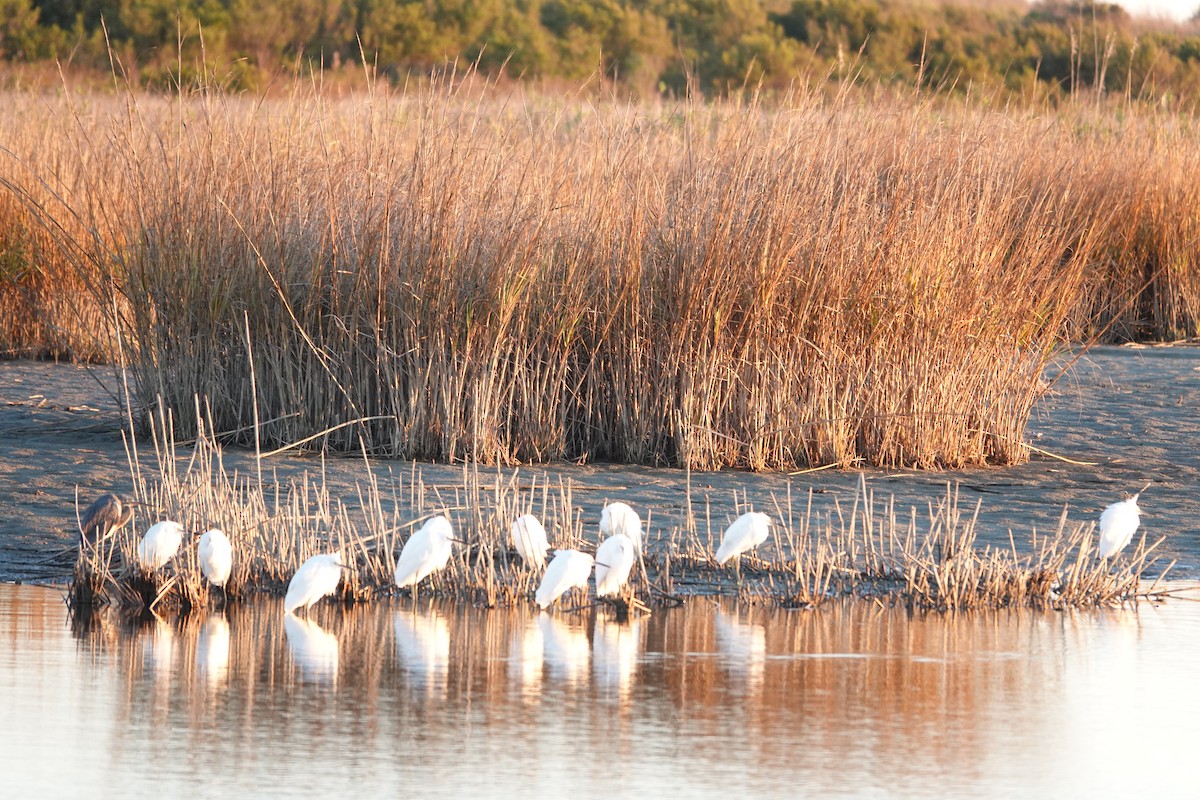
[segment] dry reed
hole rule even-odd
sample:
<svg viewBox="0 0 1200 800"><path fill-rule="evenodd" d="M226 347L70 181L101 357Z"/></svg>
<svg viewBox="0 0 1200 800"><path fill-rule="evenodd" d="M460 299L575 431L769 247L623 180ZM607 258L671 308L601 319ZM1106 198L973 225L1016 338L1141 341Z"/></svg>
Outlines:
<svg viewBox="0 0 1200 800"><path fill-rule="evenodd" d="M220 446L205 435L187 458L177 455L168 417L156 425L154 468L144 467L135 449L130 452L137 501L155 512L93 548L82 544L69 602L80 610L107 603L136 608L190 608L211 602L188 540L170 567L151 575L134 566L137 529L166 516L197 535L210 526L223 528L235 546L235 567L224 597L241 598L254 593L281 593L294 570L310 555L337 549L351 566L339 591L344 602L360 602L391 592L396 553L418 524L436 512L450 516L460 542L447 566L420 587L420 593L488 607L529 603L539 575L522 564L508 546L508 526L521 513L534 513L544 521L554 546L592 550L597 542L575 501L571 484L481 473L477 467L464 468L460 484L426 485L418 468L380 480L367 461L356 498L332 498L321 478L306 473L290 481L226 472ZM838 501L824 517L813 512L810 492L804 514L797 516L791 496L774 499L772 538L755 554L743 557L738 573L718 568L711 556L725 522L745 509L744 497L725 515L714 516L709 497L700 513L689 493L679 526L655 527L651 516L640 570L635 573L632 608L677 603L689 595L730 595L792 607L812 607L842 595L941 610L1005 607L1057 608L1113 605L1155 593L1142 576L1161 571L1143 537L1130 554L1110 562L1096 558L1094 525L1068 522L1065 512L1053 535L1032 537L1027 548L995 548L976 544L975 514L964 513L953 487L920 520L915 508L905 515L890 501L879 503L863 479L848 508Z"/></svg>
<svg viewBox="0 0 1200 800"><path fill-rule="evenodd" d="M586 96L558 99L475 86L473 76L453 76L398 95L371 85L363 95L335 101L296 85L287 99L248 99L206 91L166 98L133 93L79 107L68 100L30 104L28 119L58 120L50 139L85 165L62 177L44 164L20 115L1 180L37 217L81 278L46 288L96 312L112 311L148 414L155 397L190 437L199 426L192 398L204 397L217 430L266 449L310 438L309 446L393 456L510 464L564 458L760 469L859 462L927 467L1019 462L1029 455L1020 441L1049 357L1071 332L1195 334L1200 298L1196 132L1187 118L1079 106L1050 113L948 106L935 98L877 99L849 91L832 100L801 92L780 104L632 105Z"/></svg>

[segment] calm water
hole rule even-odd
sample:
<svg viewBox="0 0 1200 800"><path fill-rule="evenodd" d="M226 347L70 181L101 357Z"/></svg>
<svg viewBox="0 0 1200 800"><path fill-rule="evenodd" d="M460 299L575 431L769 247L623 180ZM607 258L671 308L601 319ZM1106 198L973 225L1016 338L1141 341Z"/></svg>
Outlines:
<svg viewBox="0 0 1200 800"><path fill-rule="evenodd" d="M361 609L317 608L310 622L287 617L271 602L201 619L126 622L106 618L73 627L56 590L0 584L0 795L7 797L114 796L219 796L236 790L277 797L518 796L623 796L764 795L860 797L1077 797L1200 796L1196 751L1200 719L1200 603L1181 600L1133 612L916 616L863 604L805 612L773 612L701 602L623 624L593 613L561 615L394 604Z"/></svg>

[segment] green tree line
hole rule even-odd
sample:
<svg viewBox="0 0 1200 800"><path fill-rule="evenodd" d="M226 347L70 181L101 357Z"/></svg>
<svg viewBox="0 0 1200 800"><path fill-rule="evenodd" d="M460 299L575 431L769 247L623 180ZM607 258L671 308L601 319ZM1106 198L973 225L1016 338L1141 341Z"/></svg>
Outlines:
<svg viewBox="0 0 1200 800"><path fill-rule="evenodd" d="M1037 97L1095 86L1140 97L1189 101L1200 96L1200 10L1189 23L1174 25L1134 20L1117 5L1094 2L982 3L963 0L499 0L4 0L0 0L0 60L53 61L107 69L111 53L140 80L169 82L202 64L233 87L252 86L282 70L337 69L365 59L395 78L429 71L452 60L512 76L575 80L597 74L637 92L682 92L690 88L715 93L746 86L785 86L800 74L839 80L853 76L895 85L935 84L952 90L995 89Z"/></svg>

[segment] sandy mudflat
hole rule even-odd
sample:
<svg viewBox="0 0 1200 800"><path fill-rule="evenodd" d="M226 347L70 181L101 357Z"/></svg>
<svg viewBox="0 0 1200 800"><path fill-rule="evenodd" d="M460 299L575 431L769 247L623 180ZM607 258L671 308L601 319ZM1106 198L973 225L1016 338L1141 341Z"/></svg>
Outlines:
<svg viewBox="0 0 1200 800"><path fill-rule="evenodd" d="M1200 578L1200 347L1153 347L1149 348L1096 348L1056 385L1034 417L1026 436L1034 446L1077 461L1096 462L1084 467L1040 456L1020 467L969 469L936 473L892 470L825 471L794 477L733 471L692 474L691 486L697 512L703 515L705 494L711 499L713 526L723 525L732 507L732 493L744 491L763 510L772 511L771 494L783 501L790 480L795 513L803 514L809 487L815 488L814 510L830 513L835 497L847 503L863 474L881 501L894 494L898 508L916 505L920 511L944 493L946 482L960 482L963 504L972 507L981 498L980 530L983 541L1008 545L1010 528L1019 547L1032 529L1053 530L1066 503L1074 519L1094 519L1105 505L1152 482L1142 501L1144 526L1152 539L1165 534L1164 554L1179 561L1171 576ZM0 363L0 580L51 580L66 577L63 568L47 561L73 544L76 533L75 499L77 488L81 508L103 490L128 492L131 482L122 435L121 382L109 369L16 360ZM688 489L684 471L625 466L556 464L524 470L569 480L582 489L574 498L597 518L604 502L619 499L653 513L650 537L678 520ZM330 459L326 472L331 489L353 506L355 480L366 476L361 458ZM268 461L281 478L319 467L316 459L279 456ZM460 467L422 464L427 482L458 483ZM409 463L379 461L376 473L409 471ZM243 453L227 454L226 466L247 468L253 461ZM143 461L154 460L147 443L141 443Z"/></svg>

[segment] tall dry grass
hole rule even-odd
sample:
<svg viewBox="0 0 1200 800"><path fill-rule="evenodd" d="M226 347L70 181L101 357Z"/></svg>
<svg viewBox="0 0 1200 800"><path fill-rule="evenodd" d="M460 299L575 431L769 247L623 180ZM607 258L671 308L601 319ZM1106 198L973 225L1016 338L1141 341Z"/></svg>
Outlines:
<svg viewBox="0 0 1200 800"><path fill-rule="evenodd" d="M197 536L209 527L221 527L233 542L235 568L222 597L282 592L299 565L312 554L339 550L348 566L338 594L348 603L393 593L394 562L406 539L431 515L449 516L459 541L446 567L420 586L420 593L488 607L530 604L539 576L509 550L509 527L520 514L533 513L543 520L553 547L594 551L599 542L598 520L585 520L569 483L554 486L543 480L482 474L477 467L464 468L460 484L428 485L415 465L408 474L378 476L368 466L355 499L331 498L318 474L283 480L270 474L239 475L226 470L220 446L205 435L187 457L176 451L169 418L162 417L156 430L153 459L130 450L139 519L95 548L82 543L69 598L72 608L82 611L104 605L185 611L209 603L209 592L196 564L196 544L188 538L170 566L153 574L137 566L134 554L140 532L158 519L173 518ZM728 595L792 607L813 607L845 595L938 610L1008 607L1061 608L1113 605L1156 594L1165 571L1144 536L1128 554L1113 560L1097 558L1095 525L1068 522L1065 510L1056 532L1002 548L977 544L974 514L960 507L956 488L930 502L927 514L896 508L893 500L878 501L864 479L849 502L836 501L832 512L814 513L811 490L801 514L793 493L771 499L772 534L756 553L741 557L737 572L717 566L713 554L726 524L748 508L743 497L730 507L688 494L678 525L654 525L655 509L642 509L648 520L643 550L624 609L679 604L688 595Z"/></svg>
<svg viewBox="0 0 1200 800"><path fill-rule="evenodd" d="M5 111L0 122L0 358L35 357L106 361L116 354L113 303L115 295L107 274L76 248L62 244L93 240L88 223L99 215L121 212L120 196L109 191L105 171L115 163L92 141L111 125L115 105L105 101L77 103L40 95L6 93L1 102Z"/></svg>
<svg viewBox="0 0 1200 800"><path fill-rule="evenodd" d="M377 88L336 102L299 85L282 100L199 92L172 98L130 94L109 113L54 129L90 160L82 190L40 208L67 260L86 275L93 309L113 309L145 408L171 409L185 429L195 431L194 397L204 398L217 429L265 450L292 443L400 457L511 463L563 458L761 469L860 462L928 467L1017 462L1028 456L1021 438L1053 350L1071 336L1196 333L1200 304L1197 174L1200 146L1192 121L1134 109L988 110L922 98L873 98L850 91L833 100L802 92L779 104L623 104L592 96L556 98L476 86L469 75L398 94ZM28 175L7 183L22 198L30 192ZM32 155L15 163L35 175L42 171Z"/></svg>

